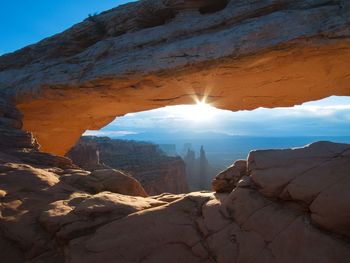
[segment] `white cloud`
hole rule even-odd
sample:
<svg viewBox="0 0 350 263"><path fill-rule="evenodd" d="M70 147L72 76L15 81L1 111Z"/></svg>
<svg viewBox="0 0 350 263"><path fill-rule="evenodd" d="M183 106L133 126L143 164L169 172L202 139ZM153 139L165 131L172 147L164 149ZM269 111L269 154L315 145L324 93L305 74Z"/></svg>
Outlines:
<svg viewBox="0 0 350 263"><path fill-rule="evenodd" d="M134 135L139 133L132 131L107 131L99 130L101 131L88 130L82 135L89 136L105 136L120 137L128 135Z"/></svg>
<svg viewBox="0 0 350 263"><path fill-rule="evenodd" d="M202 113L199 108L189 105L166 107L155 110L137 113L128 114L117 119L101 131L89 134L104 136L122 136L144 132L153 132L180 133L201 131L231 135L272 135L277 133L282 134L323 134L330 133L335 134L339 131L343 134L350 134L350 97L333 97L319 101L306 103L298 106L288 108L278 108L272 109L260 108L253 111L242 111L234 112L221 110L214 108L205 108Z"/></svg>

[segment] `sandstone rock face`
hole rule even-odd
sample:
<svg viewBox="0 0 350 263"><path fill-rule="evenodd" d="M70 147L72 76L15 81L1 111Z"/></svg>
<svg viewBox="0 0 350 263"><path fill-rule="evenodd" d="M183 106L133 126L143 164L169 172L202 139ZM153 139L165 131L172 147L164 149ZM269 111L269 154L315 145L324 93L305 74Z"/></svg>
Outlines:
<svg viewBox="0 0 350 263"><path fill-rule="evenodd" d="M68 159L39 151L39 146L52 153L64 154L86 129L100 128L118 115L173 104L190 103L193 96L204 96L207 88L211 89L208 99L217 106L228 109L250 109L262 106L287 106L332 95L349 95L349 72L350 50L349 40L350 4L348 0L329 1L319 0L303 1L271 0L250 2L244 1L214 1L142 0L92 17L64 32L41 42L0 58L0 259L5 262L59 263L64 262L119 262L123 263L144 262L224 263L228 262L287 263L302 262L347 263L350 257L349 166L349 145L320 142L301 149L258 151L249 154L247 170L230 193L203 192L178 195L165 194L152 197L135 197L110 192L98 187L98 181L110 180L102 174L91 176L89 172L80 169ZM97 178L94 185L91 180L74 180L75 175L81 178ZM113 181L105 187L114 188L114 172Z"/></svg>
<svg viewBox="0 0 350 263"><path fill-rule="evenodd" d="M310 211L311 220L316 224L323 228L342 235L350 235L350 208L348 204L350 197L349 193L346 189L350 188L349 181L350 157L350 145L346 144L339 144L327 142L318 142L303 148L276 150L254 151L249 154L248 161L248 167L240 172L236 166L245 167L242 161L237 162L226 170L216 176L213 181L213 190L217 192L230 192L237 187L246 187L247 185L254 184L264 196L286 202L294 202L299 204L306 210ZM244 174L245 172L249 177Z"/></svg>
<svg viewBox="0 0 350 263"><path fill-rule="evenodd" d="M92 173L80 169L72 164L62 163L62 158L40 152L35 158L23 158L24 148L18 148L14 151L5 147L1 149L0 171L0 258L5 262L61 263L66 262L118 262L122 263L143 262L225 263L272 262L280 263L347 262L350 257L350 232L348 183L349 172L350 145L319 142L301 149L256 151L249 154L247 170L244 161L237 162L221 175L241 177L230 193L200 192L180 195L166 194L151 197L129 196L111 192L121 184L115 181L118 172L111 170L97 170ZM95 188L94 192L89 190L93 181L85 178L95 178L95 186L101 181L106 188ZM33 153L37 151L33 142L31 149Z"/></svg>
<svg viewBox="0 0 350 263"><path fill-rule="evenodd" d="M285 150L272 150L251 152L248 159L248 168L252 180L262 194L268 197L275 198L286 201L294 201L303 204L306 208L310 210L312 220L321 227L340 234L350 236L350 230L350 194L347 190L350 185L349 173L350 165L350 145L346 144L338 144L326 142L317 142L305 148L301 148Z"/></svg>
<svg viewBox="0 0 350 263"><path fill-rule="evenodd" d="M91 171L98 169L104 169L109 167L103 163L100 159L100 155L98 145L92 141L85 140L81 139L86 137L82 137L77 143L66 155L69 158L76 164L80 167L86 170Z"/></svg>
<svg viewBox="0 0 350 263"><path fill-rule="evenodd" d="M107 137L101 137L83 136L73 148L68 152L67 156L73 160L77 164L81 167L87 170L91 170L107 168L111 167L118 170L122 170L131 175L140 182L148 194L152 195L156 195L167 192L170 193L184 193L188 192L188 187L184 162L178 157L171 157L167 156L161 151L157 145L149 143L111 139Z"/></svg>
<svg viewBox="0 0 350 263"><path fill-rule="evenodd" d="M94 231L100 224L106 224L116 218L121 218L133 212L165 204L164 202L140 197L126 196L108 192L104 192L94 195L82 192L60 180L58 174L47 170L23 164L2 164L0 176L2 191L7 193L0 199L0 220L1 238L10 250L1 250L0 254L3 262L67 262L61 251L61 246L71 240ZM52 239L53 234L56 238Z"/></svg>
<svg viewBox="0 0 350 263"><path fill-rule="evenodd" d="M126 195L140 196L144 197L147 196L145 191L139 182L132 177L120 171L115 170L111 169L105 169L103 170L96 170L91 173L91 175L101 181L104 186L105 190Z"/></svg>
<svg viewBox="0 0 350 263"><path fill-rule="evenodd" d="M348 0L327 1L323 0L306 0L222 1L195 0L190 1L170 0L145 0L125 5L89 18L62 33L0 58L0 90L14 99L24 117L23 124L26 130L32 131L44 151L63 155L70 149L86 129L98 129L112 121L114 117L130 113L170 105L193 103L193 98L208 95L208 101L217 107L233 110L250 109L261 107L289 106L334 95L350 95L349 88L350 47L349 40L350 4Z"/></svg>
<svg viewBox="0 0 350 263"><path fill-rule="evenodd" d="M110 192L133 196L140 196L144 197L148 195L139 182L131 176L121 171L110 169L96 170L91 173L87 171L83 171L79 169L74 170L66 170L64 174L61 174L61 179L62 181L74 186L79 189L87 192L95 194L104 191L110 191Z"/></svg>
<svg viewBox="0 0 350 263"><path fill-rule="evenodd" d="M238 160L231 166L217 175L213 180L212 183L212 189L217 192L230 192L237 186L239 182L247 173L247 164L246 160Z"/></svg>
<svg viewBox="0 0 350 263"><path fill-rule="evenodd" d="M44 166L51 166L65 169L72 168L77 168L70 159L38 151L39 146L32 133L22 130L22 115L15 107L10 97L0 97L0 160L5 161L11 160L17 162L25 162L32 163Z"/></svg>

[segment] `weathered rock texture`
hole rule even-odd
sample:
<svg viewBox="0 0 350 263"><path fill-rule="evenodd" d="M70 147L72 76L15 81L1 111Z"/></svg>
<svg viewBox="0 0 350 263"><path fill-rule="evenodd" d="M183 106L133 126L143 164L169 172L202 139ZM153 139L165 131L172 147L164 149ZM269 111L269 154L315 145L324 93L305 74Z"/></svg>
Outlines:
<svg viewBox="0 0 350 263"><path fill-rule="evenodd" d="M252 152L248 159L248 168L250 171L250 177L259 190L264 196L281 200L298 202L306 207L310 212L312 220L321 227L337 233L348 236L350 235L350 208L349 204L350 198L350 193L348 190L350 186L350 145L346 144L331 144L327 142L320 142L311 145L305 148L290 150L272 150Z"/></svg>
<svg viewBox="0 0 350 263"><path fill-rule="evenodd" d="M97 144L92 139L91 141L86 139L86 137L81 137L80 139L74 146L66 155L69 158L76 164L80 167L86 170L91 171L95 170L100 169L108 168L108 166L103 163L100 159L100 151Z"/></svg>
<svg viewBox="0 0 350 263"><path fill-rule="evenodd" d="M222 263L229 262L287 263L302 262L347 263L350 257L349 145L326 143L318 143L302 149L275 151L259 151L251 153L248 159L248 173L237 182L232 192L219 194L205 193L143 197L128 196L93 187L85 179L92 177L89 173L76 167L69 159L38 151L38 141L42 149L53 153L64 154L80 136L84 130L98 128L110 122L115 116L166 105L192 102L194 96L206 96L219 107L230 109L250 109L261 106L287 106L332 95L349 95L350 31L350 2L346 0L305 0L221 1L143 0L94 16L64 32L41 42L0 58L0 259L5 262L57 263L62 262L119 262L123 263L146 262ZM19 112L10 104L11 100L18 106ZM22 131L22 114L24 129L35 133ZM84 180L75 180L76 175Z"/></svg>
<svg viewBox="0 0 350 263"><path fill-rule="evenodd" d="M249 154L247 168L242 160L221 174L225 178L234 175L235 181L233 191L226 193L195 193L179 195L164 194L152 197L137 197L112 193L119 184L109 180L109 172L97 170L92 174L76 167L69 159L39 152L35 141L30 133L19 133L20 115L7 101L2 100L0 109L3 117L9 119L1 127L9 134L16 134L16 141L10 138L1 140L0 163L0 257L2 261L14 263L29 262L37 263L90 262L119 262L123 263L142 262L226 263L271 262L281 263L308 262L348 262L350 255L350 216L349 195L350 145L320 142L301 149L256 151ZM99 180L107 188L98 187ZM18 123L14 127L7 123ZM235 172L230 171L235 167Z"/></svg>
<svg viewBox="0 0 350 263"><path fill-rule="evenodd" d="M19 162L27 162L37 164L37 165L58 167L66 169L71 168L77 168L70 159L41 152L38 149L38 144L32 133L22 130L22 115L15 107L11 98L4 96L6 97L0 97L0 160L7 160L9 158ZM15 156L17 157L10 157Z"/></svg>
<svg viewBox="0 0 350 263"><path fill-rule="evenodd" d="M350 220L350 209L348 205L350 198L350 193L346 190L350 185L349 173L350 163L350 144L338 144L326 142L317 142L305 148L300 148L280 150L264 150L254 151L249 154L247 167L240 160L226 170L217 175L213 182L213 190L220 192L230 192L238 187L254 184L261 194L269 198L286 202L290 201L296 202L307 211L310 211L310 216L314 223L323 228L339 234L349 236L350 232L349 224ZM242 168L240 171L238 167Z"/></svg>
<svg viewBox="0 0 350 263"><path fill-rule="evenodd" d="M300 149L286 150L254 151L250 154L248 160L248 173L241 178L230 193L201 192L178 195L165 194L151 197L135 197L104 191L93 193L82 190L87 186L83 181L69 180L74 174L81 177L88 177L90 173L62 163L61 158L48 155L57 160L57 166L36 164L48 160L44 153L31 160L23 160L20 151L1 152L0 165L0 257L2 261L14 263L27 262L40 263L86 262L90 263L115 262L126 263L139 262L230 263L266 262L286 263L303 262L346 263L350 256L350 220L349 191L350 145L321 142Z"/></svg>
<svg viewBox="0 0 350 263"><path fill-rule="evenodd" d="M247 164L246 160L239 160L225 170L221 172L213 179L212 184L212 189L217 192L231 192L238 184L241 181L242 177L247 175Z"/></svg>
<svg viewBox="0 0 350 263"><path fill-rule="evenodd" d="M262 106L269 107L288 106L333 95L350 95L349 85L350 51L350 2L346 0L266 0L260 1L222 0L218 1L198 0L185 1L179 0L145 0L125 5L91 17L60 34L0 58L0 90L13 98L24 117L23 122L25 129L33 132L43 150L62 155L70 149L86 129L97 129L107 124L116 117L127 113L184 103L192 103L195 97L208 96L208 100L218 107L232 110L251 109Z"/></svg>
<svg viewBox="0 0 350 263"><path fill-rule="evenodd" d="M101 169L102 166L111 167L115 169L122 170L131 175L139 181L145 189L148 194L152 195L156 195L167 192L176 194L189 192L188 187L184 161L179 157L170 157L165 155L157 145L151 143L120 140L112 139L105 137L96 137L84 136L78 142L68 153L67 156L72 159L74 163L87 170L92 170Z"/></svg>

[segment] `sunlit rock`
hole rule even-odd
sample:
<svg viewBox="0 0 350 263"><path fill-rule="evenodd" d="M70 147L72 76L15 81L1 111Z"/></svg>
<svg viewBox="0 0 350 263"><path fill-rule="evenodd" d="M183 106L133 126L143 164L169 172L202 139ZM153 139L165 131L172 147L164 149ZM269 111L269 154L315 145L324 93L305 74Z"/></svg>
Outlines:
<svg viewBox="0 0 350 263"><path fill-rule="evenodd" d="M349 193L346 189L350 188L349 174L350 164L349 160L350 152L350 144L344 144L325 142L316 142L304 148L277 150L255 151L251 152L248 158L248 168L252 180L262 194L268 197L275 198L286 201L292 201L300 203L310 210L312 220L323 228L345 235L350 235L350 208L348 205L349 198Z"/></svg>
<svg viewBox="0 0 350 263"><path fill-rule="evenodd" d="M96 170L91 173L91 176L97 178L103 185L105 190L117 193L128 195L147 197L147 194L139 182L132 177L120 171L115 170L111 169L105 169L103 170Z"/></svg>
<svg viewBox="0 0 350 263"><path fill-rule="evenodd" d="M254 151L249 156L247 170L240 162L222 174L234 179L226 193L200 192L178 195L164 194L152 197L129 196L111 192L126 190L132 179L113 170L91 173L80 169L67 158L54 155L66 153L85 130L99 128L122 114L169 105L192 102L194 96L208 95L208 101L219 107L233 110L266 107L288 106L332 95L349 95L349 34L350 10L348 1L211 1L143 0L91 17L62 33L0 58L0 259L5 262L43 262L47 263L76 262L150 262L219 263L234 262L280 262L287 263L302 262L347 263L350 257L349 232L349 145L321 142L297 149Z"/></svg>
<svg viewBox="0 0 350 263"><path fill-rule="evenodd" d="M217 107L232 110L253 109L259 107L289 106L334 95L349 95L349 78L350 44L349 40L350 4L348 0L332 1L216 1L213 7L212 1L146 0L128 4L91 17L59 34L13 53L0 57L0 91L14 98L17 105L24 117L23 124L26 130L32 131L44 151L63 155L71 148L85 130L101 128L118 116L128 113L157 108L168 105L174 105L194 102L194 97L208 96L207 100Z"/></svg>

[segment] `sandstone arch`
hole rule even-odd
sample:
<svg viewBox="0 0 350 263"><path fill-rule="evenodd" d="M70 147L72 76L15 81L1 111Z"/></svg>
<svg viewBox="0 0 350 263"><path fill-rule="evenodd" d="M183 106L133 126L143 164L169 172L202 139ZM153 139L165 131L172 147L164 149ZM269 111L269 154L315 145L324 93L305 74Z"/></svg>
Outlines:
<svg viewBox="0 0 350 263"><path fill-rule="evenodd" d="M149 1L145 0L119 7L89 18L64 32L18 51L0 57L0 92L14 98L17 106L23 115L24 129L32 131L45 151L63 155L86 129L97 129L107 124L117 116L132 112L179 104L192 103L194 96L208 96L208 100L218 107L232 110L249 109L260 107L290 106L332 95L350 95L350 2L345 0L333 1L316 0L310 1L267 0L250 3L232 0L213 6L209 0L157 0Z"/></svg>

